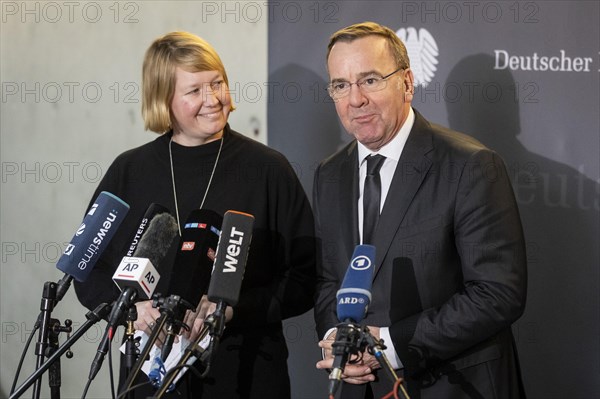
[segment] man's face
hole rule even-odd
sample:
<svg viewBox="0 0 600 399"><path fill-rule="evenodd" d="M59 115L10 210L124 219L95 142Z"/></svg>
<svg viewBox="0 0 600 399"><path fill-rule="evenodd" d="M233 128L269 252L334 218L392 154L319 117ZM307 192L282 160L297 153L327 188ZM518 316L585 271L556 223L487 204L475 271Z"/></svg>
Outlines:
<svg viewBox="0 0 600 399"><path fill-rule="evenodd" d="M413 83L412 71L406 70L398 72L386 79L385 87L379 91L368 92L355 84L351 85L349 94L336 100L335 104L338 115L345 129L370 150L376 151L391 140L399 130L407 117L412 99ZM388 46L385 38L373 35L357 39L351 42L337 42L331 50L328 60L328 69L331 82L347 82L354 83L361 79L371 76L383 77L398 69L397 65Z"/></svg>

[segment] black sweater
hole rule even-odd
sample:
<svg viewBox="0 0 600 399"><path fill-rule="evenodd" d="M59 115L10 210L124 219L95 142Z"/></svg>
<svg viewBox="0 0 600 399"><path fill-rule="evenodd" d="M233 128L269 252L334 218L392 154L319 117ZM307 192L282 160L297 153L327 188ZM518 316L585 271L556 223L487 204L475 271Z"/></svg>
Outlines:
<svg viewBox="0 0 600 399"><path fill-rule="evenodd" d="M307 198L293 170L283 155L232 130L227 125L224 135L223 148L204 207L222 215L229 209L253 214L255 218L254 231L239 303L235 309L233 324L238 325L277 323L283 319L303 313L312 307L314 284L314 258L313 217ZM111 192L127 202L131 208L122 225L86 282L75 284L78 297L85 307L92 309L102 302L112 302L120 292L110 278L125 253L147 207L153 202L166 206L175 217L175 210L168 149L171 134L167 133L151 142L126 152L117 157L98 186L94 198L102 191ZM200 206L220 144L218 140L198 147L185 147L172 142L172 150L180 221L183 225L189 213ZM160 267L161 283L156 292L163 292L168 279L165 272L171 268L174 250Z"/></svg>
<svg viewBox="0 0 600 399"><path fill-rule="evenodd" d="M235 307L233 319L228 323L208 379L196 380L187 388L192 397L272 397L282 398L289 397L289 381L287 373L287 351L281 323L283 319L301 314L312 308L315 285L315 251L313 217L308 200L292 168L283 155L230 129L226 125L222 150L204 207L223 215L228 209L252 214L255 218L253 235L239 301ZM111 277L128 248L146 210L151 203L157 203L167 207L175 217L175 206L169 161L169 141L172 133L167 133L148 143L118 156L100 183L93 198L101 191L109 191L130 204L130 211L85 283L75 283L77 296L83 305L91 310L103 302L110 303L118 297L119 292ZM198 147L185 147L172 142L172 149L180 222L184 224L190 211L200 206L220 145L218 140ZM165 293L178 244L176 239L168 255L158 268L161 278L156 292Z"/></svg>

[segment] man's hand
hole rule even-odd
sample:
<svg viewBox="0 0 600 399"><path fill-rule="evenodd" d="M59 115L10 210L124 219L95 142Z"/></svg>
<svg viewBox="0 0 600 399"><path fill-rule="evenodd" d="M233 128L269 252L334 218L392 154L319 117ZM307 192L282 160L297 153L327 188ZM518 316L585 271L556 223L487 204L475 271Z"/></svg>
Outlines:
<svg viewBox="0 0 600 399"><path fill-rule="evenodd" d="M359 355L353 355L345 365L342 375L342 379L346 382L352 384L363 384L369 382L374 381L375 377L372 371L381 367L375 358L366 352ZM334 360L332 353L332 344L335 342L336 330L318 344L323 350L324 359L318 362L315 366L319 369L332 369ZM379 339L379 327L368 327L372 335ZM361 357L362 354L362 359L355 361Z"/></svg>

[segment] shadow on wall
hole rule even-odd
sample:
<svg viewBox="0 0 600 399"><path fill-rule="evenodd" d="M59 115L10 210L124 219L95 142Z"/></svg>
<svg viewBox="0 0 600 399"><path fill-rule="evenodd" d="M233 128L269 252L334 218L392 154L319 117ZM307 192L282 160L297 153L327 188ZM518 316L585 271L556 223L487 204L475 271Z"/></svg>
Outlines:
<svg viewBox="0 0 600 399"><path fill-rule="evenodd" d="M335 152L344 144L342 130L338 120L333 102L329 97L325 89L327 84L325 80L313 71L297 64L288 64L269 75L269 96L268 111L269 145L285 154L294 167L309 197L311 196L314 172L319 162Z"/></svg>
<svg viewBox="0 0 600 399"><path fill-rule="evenodd" d="M269 76L268 127L268 138L269 146L283 153L288 159L294 168L309 198L311 198L314 172L319 162L335 152L344 144L342 130L339 124L335 108L325 89L327 83L318 74L311 70L296 64L289 64L272 72ZM312 309L303 315L284 321L284 331L289 351L288 362L293 399L300 399L324 397L327 391L328 375L314 367L321 356L321 352L317 345L318 341Z"/></svg>
<svg viewBox="0 0 600 399"><path fill-rule="evenodd" d="M519 102L513 95L504 95L497 101L491 101L476 93L473 97L463 96L454 102L446 102L450 127L473 136L500 154L504 159L510 174L520 211L527 243L528 271L529 276L527 308L524 315L513 327L518 346L526 389L530 397L596 397L599 389L597 377L600 360L598 267L600 260L598 244L599 232L599 185L575 169L530 151L522 145L517 136L521 133ZM463 58L449 74L446 87L453 85L464 87L469 84L499 85L503 93L514 94L515 80L508 70L493 70L494 59L491 55L480 54ZM571 132L562 132L566 138ZM592 136L598 132L587 132ZM569 117L566 113L559 118ZM560 143L547 143L552 146Z"/></svg>

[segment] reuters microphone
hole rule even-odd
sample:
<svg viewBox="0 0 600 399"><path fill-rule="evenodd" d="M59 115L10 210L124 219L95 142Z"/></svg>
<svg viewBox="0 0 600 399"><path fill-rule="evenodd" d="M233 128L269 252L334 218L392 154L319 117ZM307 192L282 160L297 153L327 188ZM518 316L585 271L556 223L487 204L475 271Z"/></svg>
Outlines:
<svg viewBox="0 0 600 399"><path fill-rule="evenodd" d="M154 217L160 214L165 213L169 213L168 209L162 205L155 203L151 203L148 207L139 224L137 229L132 238L130 246L127 252L126 256L132 257L143 235L148 229L150 223Z"/></svg>
<svg viewBox="0 0 600 399"><path fill-rule="evenodd" d="M67 291L73 279L82 282L86 280L102 253L106 248L121 224L129 210L129 205L113 194L103 191L98 196L89 209L71 241L67 246L57 263L56 267L66 274L58 283L56 302L60 301Z"/></svg>
<svg viewBox="0 0 600 399"><path fill-rule="evenodd" d="M341 286L336 295L338 320L343 324L339 325L335 341L332 345L332 353L334 357L333 367L329 377L329 394L334 395L338 388L341 381L341 376L350 354L357 352L361 333L352 323L360 323L366 315L371 299L371 290L375 260L375 247L370 245L357 245L355 249Z"/></svg>

